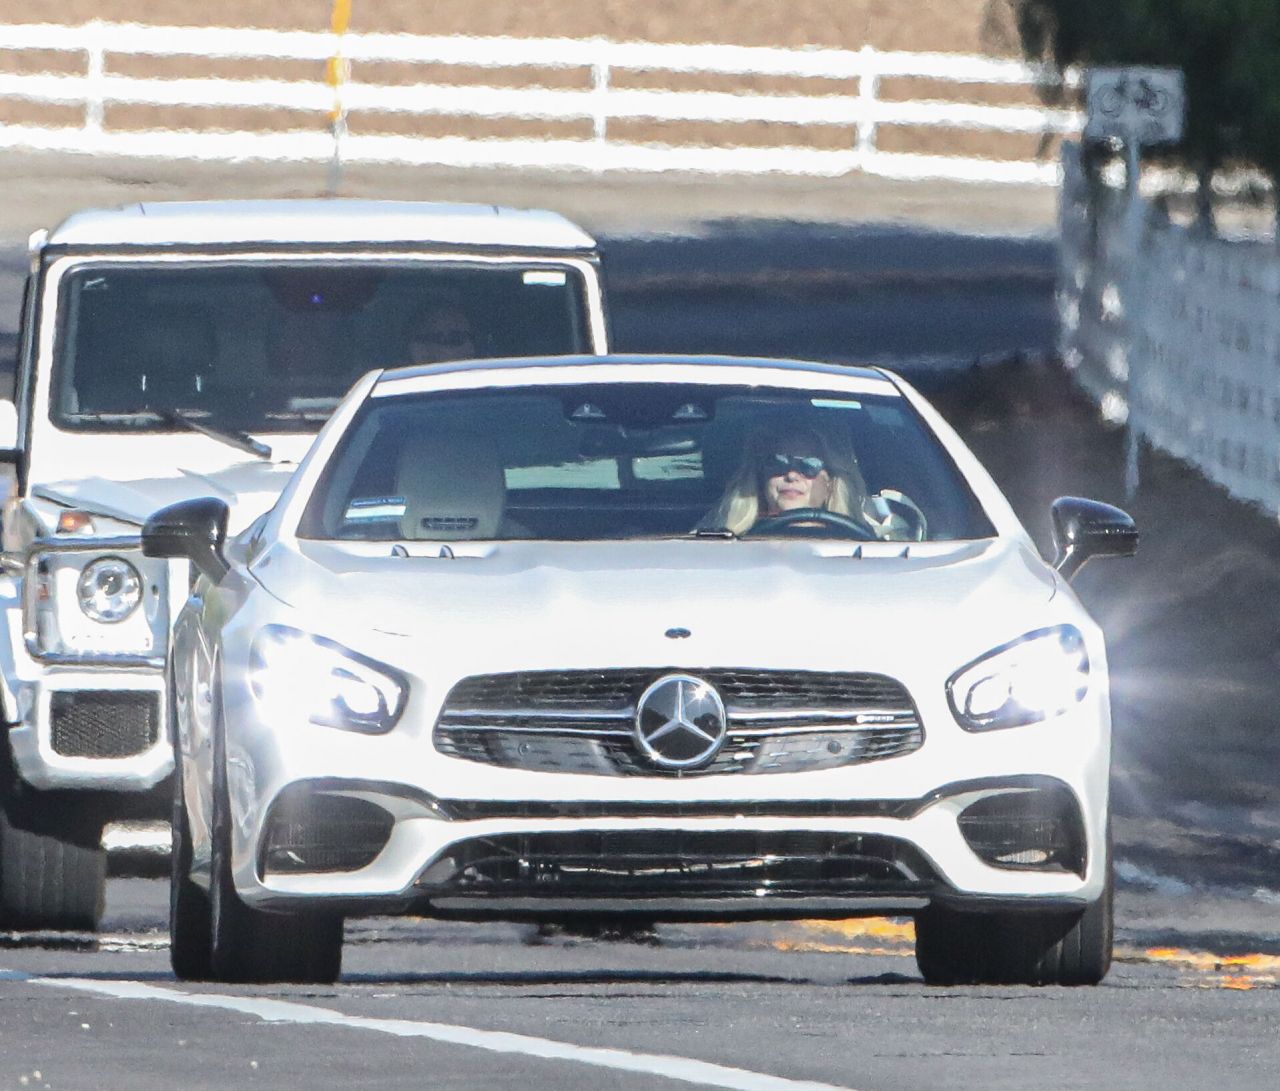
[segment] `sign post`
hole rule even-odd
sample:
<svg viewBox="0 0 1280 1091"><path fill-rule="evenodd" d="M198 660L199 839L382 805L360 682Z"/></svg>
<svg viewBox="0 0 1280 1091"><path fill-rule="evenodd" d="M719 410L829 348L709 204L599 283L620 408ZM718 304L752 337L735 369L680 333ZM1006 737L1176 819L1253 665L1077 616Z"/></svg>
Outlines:
<svg viewBox="0 0 1280 1091"><path fill-rule="evenodd" d="M1115 138L1127 144L1133 142L1143 145L1178 142L1182 136L1184 112L1184 80L1182 70L1166 68L1127 67L1123 68L1097 68L1089 70L1087 85L1087 120L1083 136L1086 141L1098 141Z"/></svg>
<svg viewBox="0 0 1280 1091"><path fill-rule="evenodd" d="M1185 108L1184 78L1181 70L1168 68L1127 67L1090 69L1086 85L1087 119L1083 135L1085 142L1119 142L1123 149L1126 167L1125 261L1130 273L1137 268L1143 223L1139 186L1142 146L1179 142L1182 136ZM1127 353L1126 402L1128 408L1126 446L1125 489L1131 500L1139 488L1139 453L1141 430L1135 395L1137 385L1132 368L1134 353ZM1125 292L1124 313L1131 348L1140 325L1140 291Z"/></svg>

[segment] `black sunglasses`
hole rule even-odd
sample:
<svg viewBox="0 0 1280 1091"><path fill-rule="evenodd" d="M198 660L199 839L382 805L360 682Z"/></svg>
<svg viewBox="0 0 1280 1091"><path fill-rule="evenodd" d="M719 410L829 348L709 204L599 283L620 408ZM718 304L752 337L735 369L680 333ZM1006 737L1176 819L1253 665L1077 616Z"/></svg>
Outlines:
<svg viewBox="0 0 1280 1091"><path fill-rule="evenodd" d="M816 478L826 467L825 461L819 456L803 456L772 453L761 458L760 467L762 475L766 477L781 476L793 470L810 479Z"/></svg>

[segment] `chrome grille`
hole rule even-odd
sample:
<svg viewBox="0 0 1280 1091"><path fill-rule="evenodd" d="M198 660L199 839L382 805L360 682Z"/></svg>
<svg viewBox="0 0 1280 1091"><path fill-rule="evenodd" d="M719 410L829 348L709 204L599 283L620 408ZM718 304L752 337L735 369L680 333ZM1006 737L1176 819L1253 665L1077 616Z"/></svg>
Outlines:
<svg viewBox="0 0 1280 1091"><path fill-rule="evenodd" d="M521 672L465 678L450 691L434 730L436 749L451 756L499 766L552 772L606 775L708 775L734 773L757 774L821 770L893 757L919 749L924 733L909 695L899 682L880 674L679 668L714 685L724 701L729 722L725 743L707 766L675 772L654 767L638 750L632 731L638 698L654 680L674 670L647 668L599 671Z"/></svg>

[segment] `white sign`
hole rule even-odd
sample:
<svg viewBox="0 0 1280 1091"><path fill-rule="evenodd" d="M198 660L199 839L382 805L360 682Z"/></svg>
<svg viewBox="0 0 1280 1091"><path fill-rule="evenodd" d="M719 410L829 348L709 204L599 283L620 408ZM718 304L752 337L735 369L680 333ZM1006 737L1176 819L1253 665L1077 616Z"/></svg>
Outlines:
<svg viewBox="0 0 1280 1091"><path fill-rule="evenodd" d="M1173 143L1182 138L1184 111L1184 84L1182 70L1169 68L1127 67L1123 68L1099 68L1089 70L1087 88L1087 121L1084 133L1085 140L1101 140L1112 138L1143 144Z"/></svg>

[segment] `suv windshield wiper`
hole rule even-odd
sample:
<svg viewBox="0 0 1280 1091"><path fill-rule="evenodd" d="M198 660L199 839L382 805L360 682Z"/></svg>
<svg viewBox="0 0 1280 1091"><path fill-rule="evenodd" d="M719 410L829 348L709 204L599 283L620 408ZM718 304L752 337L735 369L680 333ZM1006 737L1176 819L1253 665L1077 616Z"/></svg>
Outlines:
<svg viewBox="0 0 1280 1091"><path fill-rule="evenodd" d="M161 410L150 410L166 423L177 424L221 442L252 454L265 460L272 460L272 448L245 433L229 429L219 429L187 416L179 410Z"/></svg>
<svg viewBox="0 0 1280 1091"><path fill-rule="evenodd" d="M726 527L698 527L693 532L693 536L697 538L711 538L715 539L736 540L739 536L733 531Z"/></svg>

